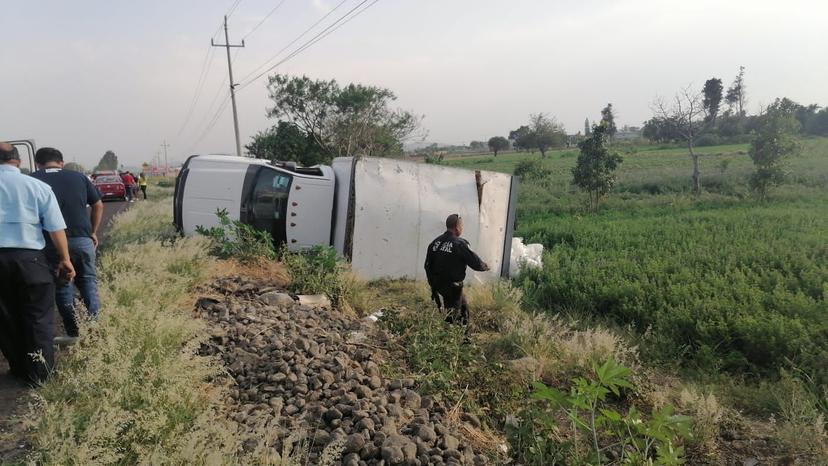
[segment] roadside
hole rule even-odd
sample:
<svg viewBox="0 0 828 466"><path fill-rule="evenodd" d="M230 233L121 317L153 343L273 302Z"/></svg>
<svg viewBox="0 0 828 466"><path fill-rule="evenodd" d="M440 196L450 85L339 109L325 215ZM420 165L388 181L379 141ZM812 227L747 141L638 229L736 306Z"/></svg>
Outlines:
<svg viewBox="0 0 828 466"><path fill-rule="evenodd" d="M19 418L23 413L30 401L28 397L30 391L27 386L8 374L8 365L5 359L0 356L0 463L4 464L25 452L28 446L25 442L20 442L21 434L21 425ZM129 208L131 204L127 202L105 202L103 216L101 224L101 239L105 238L111 227L111 222L116 215ZM55 335L59 335L62 330L60 319L56 317L55 321L56 331ZM60 352L55 356L60 358Z"/></svg>

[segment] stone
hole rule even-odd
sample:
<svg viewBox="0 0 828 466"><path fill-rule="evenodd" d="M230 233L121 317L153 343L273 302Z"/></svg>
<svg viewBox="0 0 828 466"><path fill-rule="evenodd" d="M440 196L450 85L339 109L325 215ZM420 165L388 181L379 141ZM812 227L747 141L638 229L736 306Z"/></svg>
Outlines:
<svg viewBox="0 0 828 466"><path fill-rule="evenodd" d="M454 436L447 434L443 436L442 447L446 450L457 450L459 447L459 441Z"/></svg>
<svg viewBox="0 0 828 466"><path fill-rule="evenodd" d="M473 414L469 413L463 413L461 416L461 420L465 421L466 422L476 428L480 428L481 426L481 422L478 417Z"/></svg>
<svg viewBox="0 0 828 466"><path fill-rule="evenodd" d="M399 464L403 462L405 458L401 446L383 446L381 449L381 455L383 459L387 464L392 465Z"/></svg>
<svg viewBox="0 0 828 466"><path fill-rule="evenodd" d="M349 453L358 453L365 445L365 437L361 434L350 434L346 439L344 448L344 452Z"/></svg>
<svg viewBox="0 0 828 466"><path fill-rule="evenodd" d="M437 438L436 433L432 428L426 425L420 425L417 431L417 437L426 443L430 444Z"/></svg>
<svg viewBox="0 0 828 466"><path fill-rule="evenodd" d="M295 303L294 299L288 294L274 291L259 294L258 298L264 303L272 306L289 307L294 305Z"/></svg>

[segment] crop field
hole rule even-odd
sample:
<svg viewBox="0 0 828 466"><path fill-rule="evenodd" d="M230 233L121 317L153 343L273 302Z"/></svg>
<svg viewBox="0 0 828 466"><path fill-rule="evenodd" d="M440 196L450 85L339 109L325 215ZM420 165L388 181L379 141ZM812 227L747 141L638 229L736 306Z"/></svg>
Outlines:
<svg viewBox="0 0 828 466"><path fill-rule="evenodd" d="M624 158L615 189L595 213L585 209L586 196L571 186L571 171L577 156L577 149L550 152L544 160L538 154L518 153L449 159L445 164L513 173L520 161L538 160L541 164L523 178L519 198L517 235L546 246L543 269L526 273L519 279L529 303L541 309L632 327L651 361L678 365L712 375L718 372L774 376L781 367L802 372L824 387L828 384L828 198L828 139L805 139L801 154L790 161L788 181L773 191L768 202L758 202L748 190L747 179L753 168L745 145L700 147L703 193L697 199L691 195L691 161L684 148L617 146Z"/></svg>

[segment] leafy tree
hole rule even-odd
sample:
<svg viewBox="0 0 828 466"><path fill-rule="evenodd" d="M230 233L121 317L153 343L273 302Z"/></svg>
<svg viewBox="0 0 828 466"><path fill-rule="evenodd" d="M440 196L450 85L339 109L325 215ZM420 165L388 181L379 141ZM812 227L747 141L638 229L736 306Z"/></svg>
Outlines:
<svg viewBox="0 0 828 466"><path fill-rule="evenodd" d="M545 157L547 150L552 147L562 147L566 139L566 135L563 128L553 117L549 117L543 113L539 113L530 115L530 136L532 147L536 148L541 152L541 156Z"/></svg>
<svg viewBox="0 0 828 466"><path fill-rule="evenodd" d="M507 150L509 147L509 141L504 137L500 136L496 136L488 139L488 148L494 153L495 158L500 150Z"/></svg>
<svg viewBox="0 0 828 466"><path fill-rule="evenodd" d="M249 154L257 158L266 159L273 161L293 161L305 166L309 166L330 161L329 157L314 139L300 130L295 124L283 121L279 121L277 125L266 131L257 133L245 147Z"/></svg>
<svg viewBox="0 0 828 466"><path fill-rule="evenodd" d="M610 140L614 137L617 131L612 105L611 103L608 103L606 107L601 111L602 118L601 120L601 124L605 125L607 129L607 134Z"/></svg>
<svg viewBox="0 0 828 466"><path fill-rule="evenodd" d="M674 122L676 134L687 144L689 154L693 162L693 192L697 195L701 193L701 175L699 165L699 155L694 149L696 140L700 135L702 128L700 119L704 111L701 96L688 87L676 93L672 105L667 105L662 99L657 99L654 106L656 117L664 121Z"/></svg>
<svg viewBox="0 0 828 466"><path fill-rule="evenodd" d="M671 118L666 118L655 116L644 123L642 131L642 136L652 141L659 142L672 142L682 140L681 136L677 130L677 122Z"/></svg>
<svg viewBox="0 0 828 466"><path fill-rule="evenodd" d="M111 150L107 150L98 163L95 168L95 171L106 171L117 170L119 166L118 159L115 153Z"/></svg>
<svg viewBox="0 0 828 466"><path fill-rule="evenodd" d="M797 151L799 146L796 136L801 126L792 112L782 107L778 99L760 118L756 136L749 147L749 155L753 162L756 170L750 177L750 186L761 200L765 200L771 187L781 184L786 174L785 169L786 159Z"/></svg>
<svg viewBox="0 0 828 466"><path fill-rule="evenodd" d="M622 160L621 156L608 150L609 128L602 123L593 127L590 136L579 143L580 153L577 159L576 166L572 169L573 183L589 194L590 208L596 208L601 198L610 192L615 183L615 171Z"/></svg>
<svg viewBox="0 0 828 466"><path fill-rule="evenodd" d="M744 81L744 73L745 69L744 66L740 66L739 71L731 86L729 87L725 98L731 109L732 110L736 109L736 115L742 117L746 115L745 107L747 102L746 95L746 87Z"/></svg>
<svg viewBox="0 0 828 466"><path fill-rule="evenodd" d="M393 92L384 88L359 84L349 84L343 87L334 80L312 80L306 76L294 77L283 75L270 76L268 87L274 106L268 110L268 117L280 119L292 124L316 143L327 157L361 155L398 155L402 153L404 142L420 134L421 118L409 112L389 107L396 97Z"/></svg>
<svg viewBox="0 0 828 466"><path fill-rule="evenodd" d="M66 170L77 171L75 172L85 173L85 168L80 164L76 162L69 162L65 163L63 168Z"/></svg>
<svg viewBox="0 0 828 466"><path fill-rule="evenodd" d="M722 97L723 87L721 79L715 78L711 78L704 83L703 94L704 96L702 104L707 114L706 119L708 121L715 124L716 118L718 114Z"/></svg>
<svg viewBox="0 0 828 466"><path fill-rule="evenodd" d="M488 146L486 142L482 141L471 141L469 145L469 148L473 150L482 151L486 150Z"/></svg>
<svg viewBox="0 0 828 466"><path fill-rule="evenodd" d="M512 145L517 151L532 149L534 146L532 131L527 125L524 125L515 130L510 131L508 140L512 141Z"/></svg>

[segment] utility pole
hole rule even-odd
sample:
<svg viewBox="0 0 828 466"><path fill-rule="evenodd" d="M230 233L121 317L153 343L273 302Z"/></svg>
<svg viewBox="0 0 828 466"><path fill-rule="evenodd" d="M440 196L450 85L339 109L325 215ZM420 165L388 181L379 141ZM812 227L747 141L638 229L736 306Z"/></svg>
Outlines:
<svg viewBox="0 0 828 466"><path fill-rule="evenodd" d="M161 148L162 146L164 150L164 155L165 175L166 175L169 170L167 155L167 149L170 145L164 140L165 141L161 144Z"/></svg>
<svg viewBox="0 0 828 466"><path fill-rule="evenodd" d="M233 79L232 66L230 52L230 47L244 47L244 39L239 46L230 44L227 23L227 17L225 14L224 20L225 44L215 44L211 37L211 45L215 47L225 47L227 56L229 76L230 93L231 97L233 115L234 125L237 156L241 156L241 149L239 129L238 119L235 95L234 89L236 85Z"/></svg>

